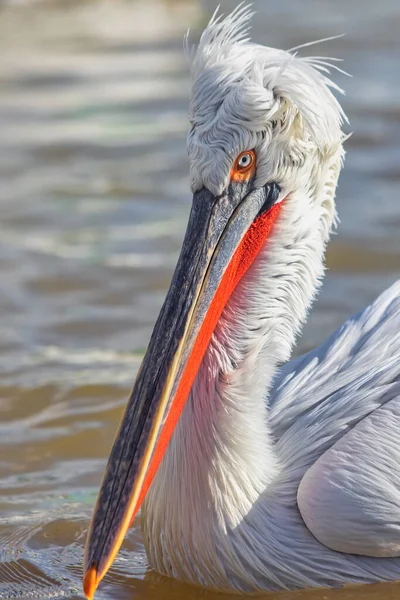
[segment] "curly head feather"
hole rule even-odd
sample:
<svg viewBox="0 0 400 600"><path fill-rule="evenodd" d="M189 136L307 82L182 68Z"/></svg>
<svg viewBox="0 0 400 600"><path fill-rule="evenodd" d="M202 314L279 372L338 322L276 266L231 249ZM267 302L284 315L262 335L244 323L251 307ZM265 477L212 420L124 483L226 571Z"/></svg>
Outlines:
<svg viewBox="0 0 400 600"><path fill-rule="evenodd" d="M343 91L325 75L329 67L336 67L322 59L301 58L289 52L252 43L248 36L252 12L248 6L241 4L224 19L216 12L203 33L197 46L190 49L186 38L185 48L190 63L192 78L192 90L189 114L192 127L188 137L188 148L191 165L193 190L206 184L212 191L220 192L226 184L231 165L238 153L249 148L257 148L259 159L258 175L269 178L276 174L279 165L298 164L303 154L316 149L325 154L335 151L343 140L342 125L346 117L332 90Z"/></svg>

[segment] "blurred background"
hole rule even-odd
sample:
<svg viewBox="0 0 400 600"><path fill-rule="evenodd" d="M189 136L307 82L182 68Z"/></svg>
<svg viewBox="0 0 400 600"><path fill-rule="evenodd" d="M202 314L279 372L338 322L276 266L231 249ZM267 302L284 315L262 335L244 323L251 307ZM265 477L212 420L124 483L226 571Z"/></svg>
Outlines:
<svg viewBox="0 0 400 600"><path fill-rule="evenodd" d="M194 42L216 6L217 0L58 0L46 1L0 2L0 435L0 598L50 598L79 596L84 536L108 452L133 379L172 274L190 206L187 157L185 147L189 77L182 49L182 35L190 26ZM342 33L347 36L301 52L343 58L345 69L355 77L332 76L348 93L342 101L350 120L346 165L340 180L337 201L341 225L329 248L327 279L296 352L315 346L350 315L364 306L400 275L400 3L396 0L255 0L254 41L284 48ZM146 561L140 538L140 523L136 522L120 555L100 591L98 598L200 598L199 591L146 574ZM233 8L237 2L221 1L223 13Z"/></svg>

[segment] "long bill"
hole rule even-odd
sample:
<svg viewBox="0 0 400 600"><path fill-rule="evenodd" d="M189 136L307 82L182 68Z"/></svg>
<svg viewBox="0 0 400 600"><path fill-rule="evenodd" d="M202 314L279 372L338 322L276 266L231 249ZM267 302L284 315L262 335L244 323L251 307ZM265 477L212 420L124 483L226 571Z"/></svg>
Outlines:
<svg viewBox="0 0 400 600"><path fill-rule="evenodd" d="M215 197L205 188L194 194L192 209L182 249L169 291L157 321L145 356L138 374L111 452L94 511L86 543L84 573L84 593L91 600L100 581L109 569L117 554L125 536L149 488L161 461L183 408L215 327L230 296L263 245L279 210L279 189L274 183L249 191L250 183L232 183L223 195Z"/></svg>

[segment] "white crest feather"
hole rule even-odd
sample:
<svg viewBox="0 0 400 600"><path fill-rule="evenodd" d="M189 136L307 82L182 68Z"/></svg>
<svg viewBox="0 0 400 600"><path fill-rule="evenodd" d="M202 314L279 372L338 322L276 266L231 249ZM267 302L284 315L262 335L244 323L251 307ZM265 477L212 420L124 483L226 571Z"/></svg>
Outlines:
<svg viewBox="0 0 400 600"><path fill-rule="evenodd" d="M346 118L342 109L331 90L341 93L341 88L327 76L330 68L341 71L332 61L323 57L304 58L286 51L258 45L251 42L248 35L252 13L249 6L242 4L225 19L216 11L202 35L197 46L189 48L188 39L185 40L186 53L190 62L192 77L192 92L189 115L192 126L188 140L188 147L191 164L193 190L205 184L217 193L226 184L232 162L237 154L248 147L259 147L263 144L265 153L268 144L275 144L279 137L282 155L274 154L277 161L290 157L290 151L281 144L285 142L292 147L292 153L299 155L295 137L304 150L305 145L317 147L324 153L339 145L343 138L341 127ZM271 178L278 166L270 164L259 166L258 173ZM272 132L277 123L283 125L284 133L280 135L279 127ZM285 126L296 122L296 129Z"/></svg>
<svg viewBox="0 0 400 600"><path fill-rule="evenodd" d="M242 44L250 41L248 35L251 25L251 20L254 14L251 10L251 5L247 5L243 2L237 6L235 10L224 19L222 14L219 14L219 7L216 9L209 22L207 27L203 32L197 50L201 52L203 50L206 54L212 47L213 51L223 48L230 44ZM188 45L188 33L185 37L185 52L191 64L195 55Z"/></svg>

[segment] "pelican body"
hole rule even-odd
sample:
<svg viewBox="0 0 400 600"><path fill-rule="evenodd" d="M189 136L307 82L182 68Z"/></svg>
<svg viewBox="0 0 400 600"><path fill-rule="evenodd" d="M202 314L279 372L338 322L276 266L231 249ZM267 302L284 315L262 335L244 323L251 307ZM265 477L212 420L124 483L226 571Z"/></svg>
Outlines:
<svg viewBox="0 0 400 600"><path fill-rule="evenodd" d="M288 363L291 351L324 274L324 250L335 222L335 191L343 159L343 112L331 89L336 87L326 75L326 58L300 58L292 53L252 44L245 35L251 12L242 6L224 19L213 17L195 49L187 49L192 75L188 144L193 204L178 264L135 383L111 453L88 534L85 559L84 591L89 599L111 564L137 511L142 506L142 530L150 566L160 573L215 589L248 592L395 580L400 578L400 284L395 284L359 315L354 316L317 349Z"/></svg>

